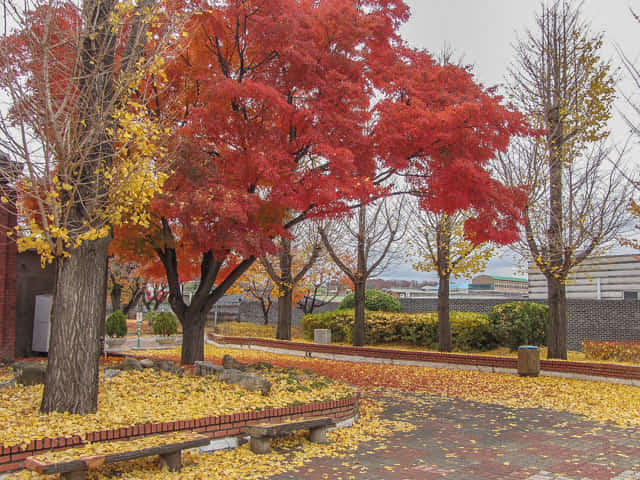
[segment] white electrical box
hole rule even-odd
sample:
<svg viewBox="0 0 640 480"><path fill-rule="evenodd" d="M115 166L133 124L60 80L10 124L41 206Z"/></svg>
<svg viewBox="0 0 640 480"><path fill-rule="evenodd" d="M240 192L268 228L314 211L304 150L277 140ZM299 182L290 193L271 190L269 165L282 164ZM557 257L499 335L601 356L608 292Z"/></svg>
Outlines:
<svg viewBox="0 0 640 480"><path fill-rule="evenodd" d="M32 351L36 352L48 352L49 348L50 325L50 321L52 301L52 295L37 295L35 298L34 321L33 326Z"/></svg>

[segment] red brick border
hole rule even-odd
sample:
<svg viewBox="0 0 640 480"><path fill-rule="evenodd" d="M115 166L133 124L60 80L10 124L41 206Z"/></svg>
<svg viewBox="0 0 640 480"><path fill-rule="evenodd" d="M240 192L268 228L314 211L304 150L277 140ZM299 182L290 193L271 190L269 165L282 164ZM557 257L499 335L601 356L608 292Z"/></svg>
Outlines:
<svg viewBox="0 0 640 480"><path fill-rule="evenodd" d="M328 416L337 422L354 417L358 412L359 393L349 397L342 399L286 407L265 409L218 416L211 416L194 419L136 425L87 433L84 437L77 435L70 437L46 438L31 441L25 449L18 445L0 448L0 473L22 468L22 462L26 457L51 450L61 450L71 447L83 445L87 442L95 442L134 438L157 433L185 430L196 431L213 439L218 438L243 435L245 431L243 427L265 421L281 421L309 416Z"/></svg>
<svg viewBox="0 0 640 480"><path fill-rule="evenodd" d="M483 355L460 354L422 351L416 351L334 345L321 345L309 343L250 337L234 337L209 334L209 338L217 343L230 345L257 346L307 352L311 352L392 360L414 361L461 365L501 368L517 370L517 359L513 357L498 357ZM640 367L631 365L600 363L576 362L557 360L541 360L540 365L542 371L558 373L575 374L629 380L640 380Z"/></svg>

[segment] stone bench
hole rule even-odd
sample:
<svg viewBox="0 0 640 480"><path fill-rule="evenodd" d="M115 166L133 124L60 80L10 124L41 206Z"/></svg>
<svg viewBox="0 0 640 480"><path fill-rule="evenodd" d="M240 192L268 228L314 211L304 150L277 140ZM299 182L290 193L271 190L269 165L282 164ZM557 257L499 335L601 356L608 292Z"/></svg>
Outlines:
<svg viewBox="0 0 640 480"><path fill-rule="evenodd" d="M171 437L175 434L164 434L151 437L143 437L136 440L105 443L105 451L117 443L123 447L114 453L97 453L89 455L84 455L73 456L73 449L58 452L64 457L59 461L47 460L46 455L27 457L24 462L24 468L46 475L61 474L60 478L67 480L84 480L88 470L105 464L136 459L149 456L159 455L161 463L171 471L179 471L182 465L181 460L181 454L182 450L208 445L211 441L208 437L194 433L181 433L178 441ZM144 441L146 446L150 441L156 445L135 448L135 444L137 440Z"/></svg>
<svg viewBox="0 0 640 480"><path fill-rule="evenodd" d="M315 417L313 418L306 418L278 423L265 423L245 427L245 431L250 435L250 447L253 452L259 454L264 454L270 452L271 448L270 444L271 438L279 436L299 430L310 430L310 441L316 443L327 443L326 433L329 427L336 426L331 418L327 417Z"/></svg>

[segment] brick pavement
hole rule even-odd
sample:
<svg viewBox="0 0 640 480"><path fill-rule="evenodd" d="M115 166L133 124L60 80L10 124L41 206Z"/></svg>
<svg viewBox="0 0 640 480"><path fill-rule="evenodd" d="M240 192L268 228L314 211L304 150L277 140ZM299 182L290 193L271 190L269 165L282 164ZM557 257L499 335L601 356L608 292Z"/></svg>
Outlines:
<svg viewBox="0 0 640 480"><path fill-rule="evenodd" d="M620 428L613 425L591 422L578 415L541 409L517 409L422 394L384 390L377 390L369 394L384 404L383 418L408 422L416 427L412 432L397 432L384 440L361 445L356 453L345 458L320 458L297 470L271 477L276 480L403 479L477 479L564 480L640 480L640 428Z"/></svg>

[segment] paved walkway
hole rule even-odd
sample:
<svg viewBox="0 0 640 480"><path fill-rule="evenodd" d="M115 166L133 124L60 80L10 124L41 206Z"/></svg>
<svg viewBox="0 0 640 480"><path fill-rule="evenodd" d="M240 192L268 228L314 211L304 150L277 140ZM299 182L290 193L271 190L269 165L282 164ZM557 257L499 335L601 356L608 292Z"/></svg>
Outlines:
<svg viewBox="0 0 640 480"><path fill-rule="evenodd" d="M409 422L416 427L412 432L397 432L383 442L372 442L361 446L355 455L345 458L317 458L301 469L272 477L277 480L356 479L445 479L452 480L466 479L587 480L640 480L640 428L628 429L586 421L580 416L540 409L513 409L428 395L379 390L371 395L385 403L384 418Z"/></svg>

